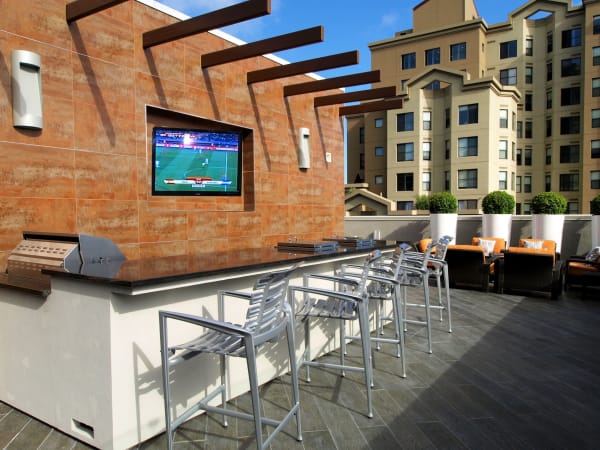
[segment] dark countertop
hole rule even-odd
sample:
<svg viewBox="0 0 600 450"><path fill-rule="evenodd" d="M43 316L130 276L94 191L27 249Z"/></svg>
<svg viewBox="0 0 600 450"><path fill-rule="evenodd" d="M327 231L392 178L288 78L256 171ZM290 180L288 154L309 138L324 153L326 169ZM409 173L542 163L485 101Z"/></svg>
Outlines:
<svg viewBox="0 0 600 450"><path fill-rule="evenodd" d="M345 255L367 253L370 249L341 248L337 251L324 253L295 253L280 251L274 248L223 251L210 253L113 262L83 266L79 272L68 272L59 268L47 268L42 270L43 274L102 282L129 289L141 288L160 283L174 282L194 278L221 274L225 271L235 273L255 269L261 269L280 266L284 263L291 264L302 261L315 261ZM378 248L391 248L395 247L395 241L385 242L379 241Z"/></svg>

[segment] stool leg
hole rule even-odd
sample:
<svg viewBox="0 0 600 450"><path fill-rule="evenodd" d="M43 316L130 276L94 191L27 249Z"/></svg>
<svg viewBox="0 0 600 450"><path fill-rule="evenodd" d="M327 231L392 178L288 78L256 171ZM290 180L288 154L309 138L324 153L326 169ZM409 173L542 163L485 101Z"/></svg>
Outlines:
<svg viewBox="0 0 600 450"><path fill-rule="evenodd" d="M294 329L293 322L289 322L286 328L287 332L287 336L289 355L292 386L292 396L293 406L299 405L300 401L299 394L298 371L296 360L296 351ZM296 413L297 431L297 440L302 442L301 419L301 415L300 408L298 408Z"/></svg>
<svg viewBox="0 0 600 450"><path fill-rule="evenodd" d="M222 406L225 410L227 406L227 396L226 373L226 359L224 355L220 355L220 365L221 387L221 392ZM224 414L223 417L223 426L226 427L228 426L228 416Z"/></svg>
<svg viewBox="0 0 600 450"><path fill-rule="evenodd" d="M448 332L450 333L452 332L452 328L451 305L451 301L449 283L449 279L448 268L447 264L443 266L443 275L445 283L446 305L448 321Z"/></svg>
<svg viewBox="0 0 600 450"><path fill-rule="evenodd" d="M263 448L262 429L262 421L260 409L260 403L258 387L258 379L256 361L256 350L254 346L253 339L249 337L244 338L246 351L246 355L251 395L257 445L258 450Z"/></svg>
<svg viewBox="0 0 600 450"><path fill-rule="evenodd" d="M303 361L310 361L310 318L306 317L304 321L305 329L305 348L303 356ZM306 376L306 381L309 382L311 381L310 374L310 366L305 364Z"/></svg>
<svg viewBox="0 0 600 450"><path fill-rule="evenodd" d="M164 404L167 445L168 450L172 450L173 440L172 423L170 409L170 393L169 370L168 343L167 345L167 321L166 317L160 316L159 321L160 334L162 381Z"/></svg>
<svg viewBox="0 0 600 450"><path fill-rule="evenodd" d="M365 383L367 399L367 415L369 418L373 418L372 405L372 393L371 389L373 377L372 372L372 360L369 329L368 312L368 304L364 302L358 305L359 317L359 323L362 347L365 378Z"/></svg>

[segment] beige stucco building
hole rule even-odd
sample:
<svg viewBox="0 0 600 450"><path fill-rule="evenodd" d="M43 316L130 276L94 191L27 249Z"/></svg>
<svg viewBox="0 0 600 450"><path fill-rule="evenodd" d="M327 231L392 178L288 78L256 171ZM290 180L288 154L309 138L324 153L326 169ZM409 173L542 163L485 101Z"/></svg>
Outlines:
<svg viewBox="0 0 600 450"><path fill-rule="evenodd" d="M348 145L347 182L368 182L371 191L396 202L398 210L412 209L417 196L449 189L458 199L460 212L478 212L485 193L500 189L516 195L517 213L530 213L530 200L536 193L547 190L557 191L566 196L570 213L589 213L589 202L600 190L600 0L584 0L581 6L572 6L570 0L531 0L512 12L505 22L490 25L479 15L474 0L424 0L413 8L413 29L397 32L393 37L370 44L372 69L381 70L381 81L372 87L395 85L404 101L402 109L348 116Z"/></svg>

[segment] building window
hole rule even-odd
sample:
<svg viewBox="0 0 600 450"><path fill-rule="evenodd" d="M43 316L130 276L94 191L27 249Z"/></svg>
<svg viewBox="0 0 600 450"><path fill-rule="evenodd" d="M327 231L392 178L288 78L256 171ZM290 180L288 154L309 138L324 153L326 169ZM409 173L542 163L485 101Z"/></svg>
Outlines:
<svg viewBox="0 0 600 450"><path fill-rule="evenodd" d="M590 173L591 185L591 189L600 189L600 171L591 171Z"/></svg>
<svg viewBox="0 0 600 450"><path fill-rule="evenodd" d="M511 153L512 157L512 161L515 161L516 145L515 141L514 143L513 141L511 144L512 149Z"/></svg>
<svg viewBox="0 0 600 450"><path fill-rule="evenodd" d="M500 59L503 59L517 56L517 41L515 40L511 40L513 41L509 41L500 43Z"/></svg>
<svg viewBox="0 0 600 450"><path fill-rule="evenodd" d="M450 171L445 171L444 174L444 188L446 191L450 191L451 185L451 178Z"/></svg>
<svg viewBox="0 0 600 450"><path fill-rule="evenodd" d="M500 171L499 174L499 184L498 189L501 190L505 190L507 189L508 179L508 173L505 171Z"/></svg>
<svg viewBox="0 0 600 450"><path fill-rule="evenodd" d="M422 175L422 190L425 191L431 191L431 173L429 172L423 172Z"/></svg>
<svg viewBox="0 0 600 450"><path fill-rule="evenodd" d="M516 176L516 185L515 189L516 193L521 193L522 189L522 177L520 176Z"/></svg>
<svg viewBox="0 0 600 450"><path fill-rule="evenodd" d="M364 144L365 132L364 127L360 127L359 130L359 142L360 144Z"/></svg>
<svg viewBox="0 0 600 450"><path fill-rule="evenodd" d="M466 44L467 43L463 42L462 43L452 44L450 47L450 61L462 60L466 59Z"/></svg>
<svg viewBox="0 0 600 450"><path fill-rule="evenodd" d="M381 185L384 184L384 179L383 175L376 175L374 179L374 183L377 185Z"/></svg>
<svg viewBox="0 0 600 450"><path fill-rule="evenodd" d="M532 135L533 125L532 121L526 121L525 124L525 135L524 133L525 138L531 139L533 137Z"/></svg>
<svg viewBox="0 0 600 450"><path fill-rule="evenodd" d="M553 67L552 62L550 62L546 64L546 77L547 81L551 81L553 78Z"/></svg>
<svg viewBox="0 0 600 450"><path fill-rule="evenodd" d="M596 15L594 16L593 17L593 34L600 34L600 15Z"/></svg>
<svg viewBox="0 0 600 450"><path fill-rule="evenodd" d="M600 109L594 109L591 111L592 119L592 128L600 128Z"/></svg>
<svg viewBox="0 0 600 450"><path fill-rule="evenodd" d="M523 125L522 121L517 121L517 138L520 139L523 137Z"/></svg>
<svg viewBox="0 0 600 450"><path fill-rule="evenodd" d="M525 44L526 52L526 56L533 56L533 39L529 38L527 38Z"/></svg>
<svg viewBox="0 0 600 450"><path fill-rule="evenodd" d="M525 148L524 153L524 165L527 166L531 166L532 164L532 149L528 147L529 148Z"/></svg>
<svg viewBox="0 0 600 450"><path fill-rule="evenodd" d="M567 117L561 117L560 122L560 135L574 134L578 134L580 131L580 120L579 116L571 116Z"/></svg>
<svg viewBox="0 0 600 450"><path fill-rule="evenodd" d="M500 118L499 127L502 128L508 128L508 110L506 109L500 109Z"/></svg>
<svg viewBox="0 0 600 450"><path fill-rule="evenodd" d="M566 77L580 75L581 71L581 57L572 57L574 58L563 59L561 62L561 76Z"/></svg>
<svg viewBox="0 0 600 450"><path fill-rule="evenodd" d="M466 169L464 170L458 170L458 189L470 189L477 188L477 169Z"/></svg>
<svg viewBox="0 0 600 450"><path fill-rule="evenodd" d="M425 65L429 65L440 64L440 49L439 47L437 48L429 49L425 50Z"/></svg>
<svg viewBox="0 0 600 450"><path fill-rule="evenodd" d="M546 121L546 137L551 137L552 135L552 118L547 118Z"/></svg>
<svg viewBox="0 0 600 450"><path fill-rule="evenodd" d="M472 104L468 105L463 105L459 106L459 125L478 123L478 104Z"/></svg>
<svg viewBox="0 0 600 450"><path fill-rule="evenodd" d="M578 163L580 158L580 152L579 145L575 144L576 145L564 145L560 146L560 163Z"/></svg>
<svg viewBox="0 0 600 450"><path fill-rule="evenodd" d="M397 191L413 191L413 177L413 173L398 173L397 176Z"/></svg>
<svg viewBox="0 0 600 450"><path fill-rule="evenodd" d="M532 84L533 82L533 67L529 66L525 67L525 83L528 84Z"/></svg>
<svg viewBox="0 0 600 450"><path fill-rule="evenodd" d="M376 146L378 147L375 147L374 152L376 157L383 157L384 155L384 147L380 146Z"/></svg>
<svg viewBox="0 0 600 450"><path fill-rule="evenodd" d="M432 128L432 124L431 119L432 121L432 115L431 111L424 111L423 114L423 130L431 130Z"/></svg>
<svg viewBox="0 0 600 450"><path fill-rule="evenodd" d="M550 192L551 190L551 175L546 173L544 181L545 185L545 192Z"/></svg>
<svg viewBox="0 0 600 450"><path fill-rule="evenodd" d="M508 141L504 140L500 140L499 143L499 159L507 159L508 157Z"/></svg>
<svg viewBox="0 0 600 450"><path fill-rule="evenodd" d="M578 28L574 28L562 31L562 48L567 48L579 46L581 45L581 27L576 27Z"/></svg>
<svg viewBox="0 0 600 450"><path fill-rule="evenodd" d="M458 157L478 156L478 139L477 135L472 137L464 137L458 139Z"/></svg>
<svg viewBox="0 0 600 450"><path fill-rule="evenodd" d="M451 112L450 108L446 108L445 111L445 128L449 128L451 124Z"/></svg>
<svg viewBox="0 0 600 450"><path fill-rule="evenodd" d="M520 148L519 147L516 151L516 164L518 165L522 165L522 149Z"/></svg>
<svg viewBox="0 0 600 450"><path fill-rule="evenodd" d="M574 87L565 88L561 89L561 106L576 105L580 104L580 89L579 85Z"/></svg>
<svg viewBox="0 0 600 450"><path fill-rule="evenodd" d="M436 80L432 82L424 87L423 89L428 90L440 90L441 88L441 84L439 80Z"/></svg>
<svg viewBox="0 0 600 450"><path fill-rule="evenodd" d="M523 192L527 193L531 193L531 176L527 175L523 177Z"/></svg>
<svg viewBox="0 0 600 450"><path fill-rule="evenodd" d="M422 145L422 154L423 160L431 160L431 142L423 142Z"/></svg>
<svg viewBox="0 0 600 450"><path fill-rule="evenodd" d="M445 140L445 158L446 160L450 159L451 146L450 141L451 140Z"/></svg>
<svg viewBox="0 0 600 450"><path fill-rule="evenodd" d="M459 211L468 210L476 210L478 207L478 201L475 199L469 199L467 200L458 200L458 209Z"/></svg>
<svg viewBox="0 0 600 450"><path fill-rule="evenodd" d="M579 212L579 203L577 202L567 202L567 207L566 214L578 214Z"/></svg>
<svg viewBox="0 0 600 450"><path fill-rule="evenodd" d="M382 128L383 126L383 122L384 122L383 118L377 118L374 120L374 124L375 128Z"/></svg>
<svg viewBox="0 0 600 450"><path fill-rule="evenodd" d="M406 88L406 85L409 80L407 79L405 79L401 81L401 90L404 92Z"/></svg>
<svg viewBox="0 0 600 450"><path fill-rule="evenodd" d="M414 202L412 201L397 201L397 210L400 211L406 211L413 210L414 208Z"/></svg>
<svg viewBox="0 0 600 450"><path fill-rule="evenodd" d="M414 69L416 66L416 52L406 54L402 55L402 70Z"/></svg>
<svg viewBox="0 0 600 450"><path fill-rule="evenodd" d="M592 49L592 53L593 65L596 66L600 65L600 47L593 47Z"/></svg>
<svg viewBox="0 0 600 450"><path fill-rule="evenodd" d="M559 190L568 192L579 191L579 175L576 173L570 173L568 174L560 174L559 179Z"/></svg>
<svg viewBox="0 0 600 450"><path fill-rule="evenodd" d="M361 152L359 156L359 169L364 170L365 168L365 156L364 152Z"/></svg>
<svg viewBox="0 0 600 450"><path fill-rule="evenodd" d="M546 109L552 109L553 104L552 99L552 90L548 90L546 93Z"/></svg>
<svg viewBox="0 0 600 450"><path fill-rule="evenodd" d="M547 53L551 53L553 50L553 33L551 32L547 34L546 45L546 51Z"/></svg>
<svg viewBox="0 0 600 450"><path fill-rule="evenodd" d="M403 143L401 144L397 144L397 162L410 161L414 160L414 143Z"/></svg>
<svg viewBox="0 0 600 450"><path fill-rule="evenodd" d="M522 214L528 215L531 214L531 204L529 203L523 203Z"/></svg>
<svg viewBox="0 0 600 450"><path fill-rule="evenodd" d="M546 165L550 165L552 160L552 146L549 144L547 144L545 150L545 161Z"/></svg>
<svg viewBox="0 0 600 450"><path fill-rule="evenodd" d="M597 159L595 158L600 158L600 140L592 140L591 143L591 158Z"/></svg>
<svg viewBox="0 0 600 450"><path fill-rule="evenodd" d="M500 82L504 85L516 85L517 83L517 69L515 68L508 68L510 69L506 69L500 70Z"/></svg>
<svg viewBox="0 0 600 450"><path fill-rule="evenodd" d="M411 113L402 113L397 115L397 132L414 131L414 113L410 112Z"/></svg>
<svg viewBox="0 0 600 450"><path fill-rule="evenodd" d="M600 95L600 78L593 78L592 81L592 96L595 97L599 97Z"/></svg>
<svg viewBox="0 0 600 450"><path fill-rule="evenodd" d="M513 131L516 130L517 122L517 116L515 112L513 112L512 115L512 127Z"/></svg>
<svg viewBox="0 0 600 450"><path fill-rule="evenodd" d="M524 104L525 111L532 111L532 107L533 99L532 100L533 94L529 93L526 93L525 96L525 106Z"/></svg>

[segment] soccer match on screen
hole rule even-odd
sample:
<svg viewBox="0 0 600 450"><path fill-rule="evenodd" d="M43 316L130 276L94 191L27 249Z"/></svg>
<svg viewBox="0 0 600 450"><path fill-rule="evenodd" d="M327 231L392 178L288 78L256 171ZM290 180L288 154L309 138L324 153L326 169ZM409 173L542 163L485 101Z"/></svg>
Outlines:
<svg viewBox="0 0 600 450"><path fill-rule="evenodd" d="M239 172L240 134L231 132L207 131L155 128L153 134L154 180L153 190L155 194L178 195L228 194L239 193Z"/></svg>

